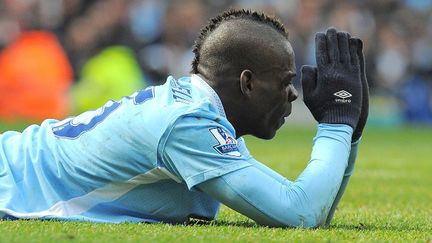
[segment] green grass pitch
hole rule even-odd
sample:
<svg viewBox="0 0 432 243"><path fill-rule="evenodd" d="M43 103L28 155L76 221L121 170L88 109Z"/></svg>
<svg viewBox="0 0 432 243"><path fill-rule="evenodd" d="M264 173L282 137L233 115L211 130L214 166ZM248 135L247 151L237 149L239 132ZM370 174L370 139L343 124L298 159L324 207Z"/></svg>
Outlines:
<svg viewBox="0 0 432 243"><path fill-rule="evenodd" d="M286 229L261 227L245 217L225 207L221 210L218 220L209 224L199 223L188 225L151 224L100 224L73 222L33 221L0 221L0 242L208 242L278 242L353 241L374 242L378 241L395 242L432 242L432 128L377 129L371 128L366 131L361 145L354 175L340 204L330 227L310 230L304 229ZM309 157L314 133L313 129L293 128L283 128L273 141L262 141L248 137L247 142L251 153L259 160L291 179L295 178L305 166ZM0 126L0 132L7 128Z"/></svg>

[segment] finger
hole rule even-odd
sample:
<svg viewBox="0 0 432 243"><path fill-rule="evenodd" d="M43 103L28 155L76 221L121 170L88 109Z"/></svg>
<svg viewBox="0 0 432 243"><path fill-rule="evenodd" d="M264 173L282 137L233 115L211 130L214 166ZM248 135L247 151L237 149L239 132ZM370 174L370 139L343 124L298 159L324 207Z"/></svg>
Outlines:
<svg viewBox="0 0 432 243"><path fill-rule="evenodd" d="M317 84L316 85L317 75L317 68L312 66L306 65L304 65L301 70L301 77L303 92L304 96L310 95L315 89Z"/></svg>
<svg viewBox="0 0 432 243"><path fill-rule="evenodd" d="M363 43L360 39L356 39L357 45L357 53L359 60L360 69L362 80L366 80L365 62L364 58L363 49ZM367 85L367 83L363 85Z"/></svg>
<svg viewBox="0 0 432 243"><path fill-rule="evenodd" d="M362 83L362 91L363 97L362 112L364 109L363 113L368 113L369 104L369 86L367 82L365 66L365 61L363 51L363 43L360 39L356 39L357 45L358 46L357 50L357 54L359 58L360 72ZM365 115L367 118L367 114Z"/></svg>
<svg viewBox="0 0 432 243"><path fill-rule="evenodd" d="M335 28L329 28L327 31L326 35L327 43L327 48L329 60L330 63L335 63L339 62L339 50L338 45L337 32Z"/></svg>
<svg viewBox="0 0 432 243"><path fill-rule="evenodd" d="M351 64L356 67L358 67L359 63L358 48L358 44L359 44L356 38L351 38L350 37L349 42L350 60Z"/></svg>
<svg viewBox="0 0 432 243"><path fill-rule="evenodd" d="M315 39L316 51L315 49L316 56L316 60L318 68L319 67L328 63L327 45L326 41L326 37L324 33L319 32L319 33L316 34Z"/></svg>
<svg viewBox="0 0 432 243"><path fill-rule="evenodd" d="M350 63L350 56L349 43L348 34L345 32L338 32L337 35L339 51L339 56L341 64L342 63Z"/></svg>
<svg viewBox="0 0 432 243"><path fill-rule="evenodd" d="M365 60L363 52L363 45L362 40L354 38L355 42L357 42L357 55L359 60L360 72L362 84L362 100L361 113L359 119L358 125L353 134L353 141L358 140L361 136L363 130L366 124L368 116L369 110L369 87L367 82L365 66Z"/></svg>

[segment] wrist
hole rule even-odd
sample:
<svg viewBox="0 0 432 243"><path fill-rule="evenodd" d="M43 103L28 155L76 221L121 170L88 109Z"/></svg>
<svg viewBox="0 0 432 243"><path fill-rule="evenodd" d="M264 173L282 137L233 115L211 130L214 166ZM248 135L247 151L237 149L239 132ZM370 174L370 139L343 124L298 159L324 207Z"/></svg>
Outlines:
<svg viewBox="0 0 432 243"><path fill-rule="evenodd" d="M340 124L334 123L319 123L318 126L318 130L324 130L339 131L352 135L354 130L352 127L346 124L338 123Z"/></svg>
<svg viewBox="0 0 432 243"><path fill-rule="evenodd" d="M338 124L320 123L319 125L318 123L317 136L314 138L317 139L321 137L330 137L339 140L339 141L344 143L348 147L352 146L351 145L351 139L353 131L353 129L351 126L344 124Z"/></svg>
<svg viewBox="0 0 432 243"><path fill-rule="evenodd" d="M351 108L347 107L339 107L331 109L327 109L319 122L319 123L336 124L344 124L350 126L353 130L355 129L358 122L359 117L358 112Z"/></svg>

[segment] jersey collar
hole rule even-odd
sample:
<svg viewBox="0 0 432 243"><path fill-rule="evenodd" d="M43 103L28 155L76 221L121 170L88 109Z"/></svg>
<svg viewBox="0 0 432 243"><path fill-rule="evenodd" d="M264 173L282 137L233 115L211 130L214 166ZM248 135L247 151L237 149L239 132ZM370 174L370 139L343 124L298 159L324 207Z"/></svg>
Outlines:
<svg viewBox="0 0 432 243"><path fill-rule="evenodd" d="M195 74L191 74L191 83L206 95L210 100L212 104L220 115L226 118L226 115L221 101L219 97L215 91L209 86L207 82L206 82L199 76Z"/></svg>

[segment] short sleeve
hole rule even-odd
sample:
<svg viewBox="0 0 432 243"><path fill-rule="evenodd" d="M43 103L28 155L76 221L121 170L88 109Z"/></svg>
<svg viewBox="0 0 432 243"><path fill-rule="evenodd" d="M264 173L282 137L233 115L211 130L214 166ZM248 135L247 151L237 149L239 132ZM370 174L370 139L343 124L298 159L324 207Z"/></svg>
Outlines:
<svg viewBox="0 0 432 243"><path fill-rule="evenodd" d="M168 170L186 183L189 189L200 183L252 165L248 162L250 155L245 148L242 140L238 141L235 138L233 129L211 120L197 117L180 117L174 124L166 136L162 138L158 150L161 161Z"/></svg>

